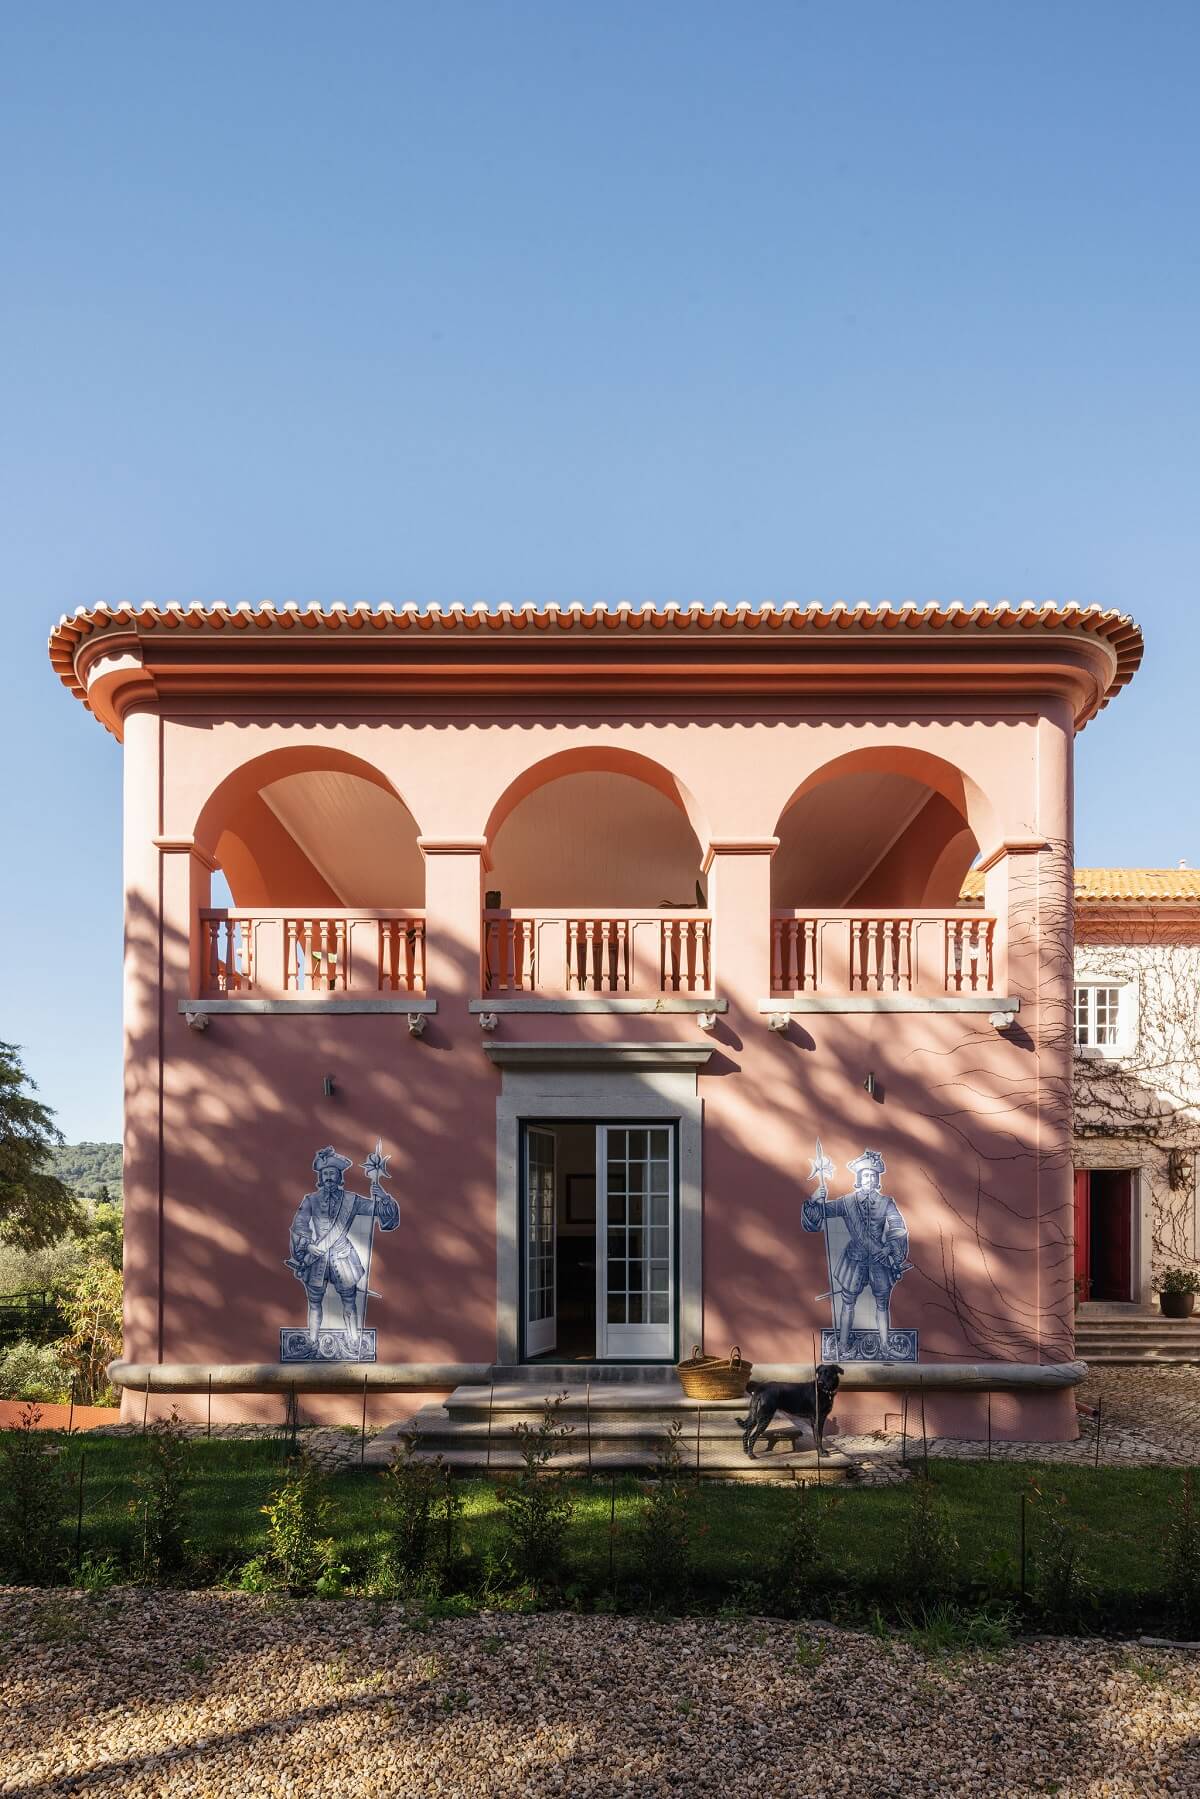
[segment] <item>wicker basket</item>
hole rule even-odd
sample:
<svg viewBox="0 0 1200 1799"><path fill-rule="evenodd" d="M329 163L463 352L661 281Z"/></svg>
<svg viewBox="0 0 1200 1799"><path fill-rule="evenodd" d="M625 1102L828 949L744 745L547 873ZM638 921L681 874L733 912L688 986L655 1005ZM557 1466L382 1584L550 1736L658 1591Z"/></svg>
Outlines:
<svg viewBox="0 0 1200 1799"><path fill-rule="evenodd" d="M743 1360L738 1345L733 1347L727 1360L702 1354L700 1346L695 1345L690 1358L676 1365L676 1372L684 1392L689 1399L706 1400L722 1400L739 1398L743 1395L753 1368L752 1362Z"/></svg>

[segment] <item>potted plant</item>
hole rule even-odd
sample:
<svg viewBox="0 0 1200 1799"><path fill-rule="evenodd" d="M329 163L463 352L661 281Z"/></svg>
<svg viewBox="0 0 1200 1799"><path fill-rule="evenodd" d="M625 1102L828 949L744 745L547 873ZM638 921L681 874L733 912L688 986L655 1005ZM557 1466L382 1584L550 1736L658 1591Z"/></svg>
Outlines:
<svg viewBox="0 0 1200 1799"><path fill-rule="evenodd" d="M1192 1269L1170 1268L1163 1273L1158 1283L1161 1313L1164 1317L1185 1318L1191 1315L1194 1308L1195 1296L1200 1289L1200 1276Z"/></svg>

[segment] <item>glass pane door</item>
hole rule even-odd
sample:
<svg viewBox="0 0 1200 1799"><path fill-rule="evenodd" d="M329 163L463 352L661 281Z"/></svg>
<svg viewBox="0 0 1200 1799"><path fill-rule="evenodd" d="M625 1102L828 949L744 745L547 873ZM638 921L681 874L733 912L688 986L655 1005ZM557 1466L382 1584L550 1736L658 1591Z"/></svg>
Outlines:
<svg viewBox="0 0 1200 1799"><path fill-rule="evenodd" d="M526 1252L525 1257L525 1356L536 1356L555 1348L557 1339L556 1296L556 1146L554 1132L530 1126L525 1133Z"/></svg>
<svg viewBox="0 0 1200 1799"><path fill-rule="evenodd" d="M673 1126L601 1125L597 1131L597 1356L612 1359L670 1359L675 1352L674 1238L675 1222Z"/></svg>

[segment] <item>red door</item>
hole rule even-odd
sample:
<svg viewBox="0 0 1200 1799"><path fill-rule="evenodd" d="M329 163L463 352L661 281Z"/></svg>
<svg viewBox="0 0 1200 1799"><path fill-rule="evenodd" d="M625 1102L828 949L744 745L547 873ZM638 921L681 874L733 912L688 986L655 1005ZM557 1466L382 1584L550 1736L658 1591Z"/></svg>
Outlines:
<svg viewBox="0 0 1200 1799"><path fill-rule="evenodd" d="M1126 1170L1091 1171L1089 1206L1091 1221L1089 1258L1092 1296L1097 1299L1126 1302L1132 1300L1132 1220L1133 1186L1132 1171Z"/></svg>
<svg viewBox="0 0 1200 1799"><path fill-rule="evenodd" d="M1090 1206L1090 1171L1077 1169L1074 1178L1075 1260L1075 1275L1077 1299L1081 1302L1091 1297L1090 1242L1091 1229Z"/></svg>

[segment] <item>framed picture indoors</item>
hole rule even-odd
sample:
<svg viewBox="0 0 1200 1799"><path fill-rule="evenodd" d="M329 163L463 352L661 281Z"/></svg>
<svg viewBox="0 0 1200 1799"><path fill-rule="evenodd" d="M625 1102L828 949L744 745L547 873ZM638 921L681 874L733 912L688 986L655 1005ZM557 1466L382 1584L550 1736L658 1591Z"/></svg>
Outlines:
<svg viewBox="0 0 1200 1799"><path fill-rule="evenodd" d="M596 1215L596 1191L595 1174L567 1175L565 1185L566 1223L594 1223Z"/></svg>

